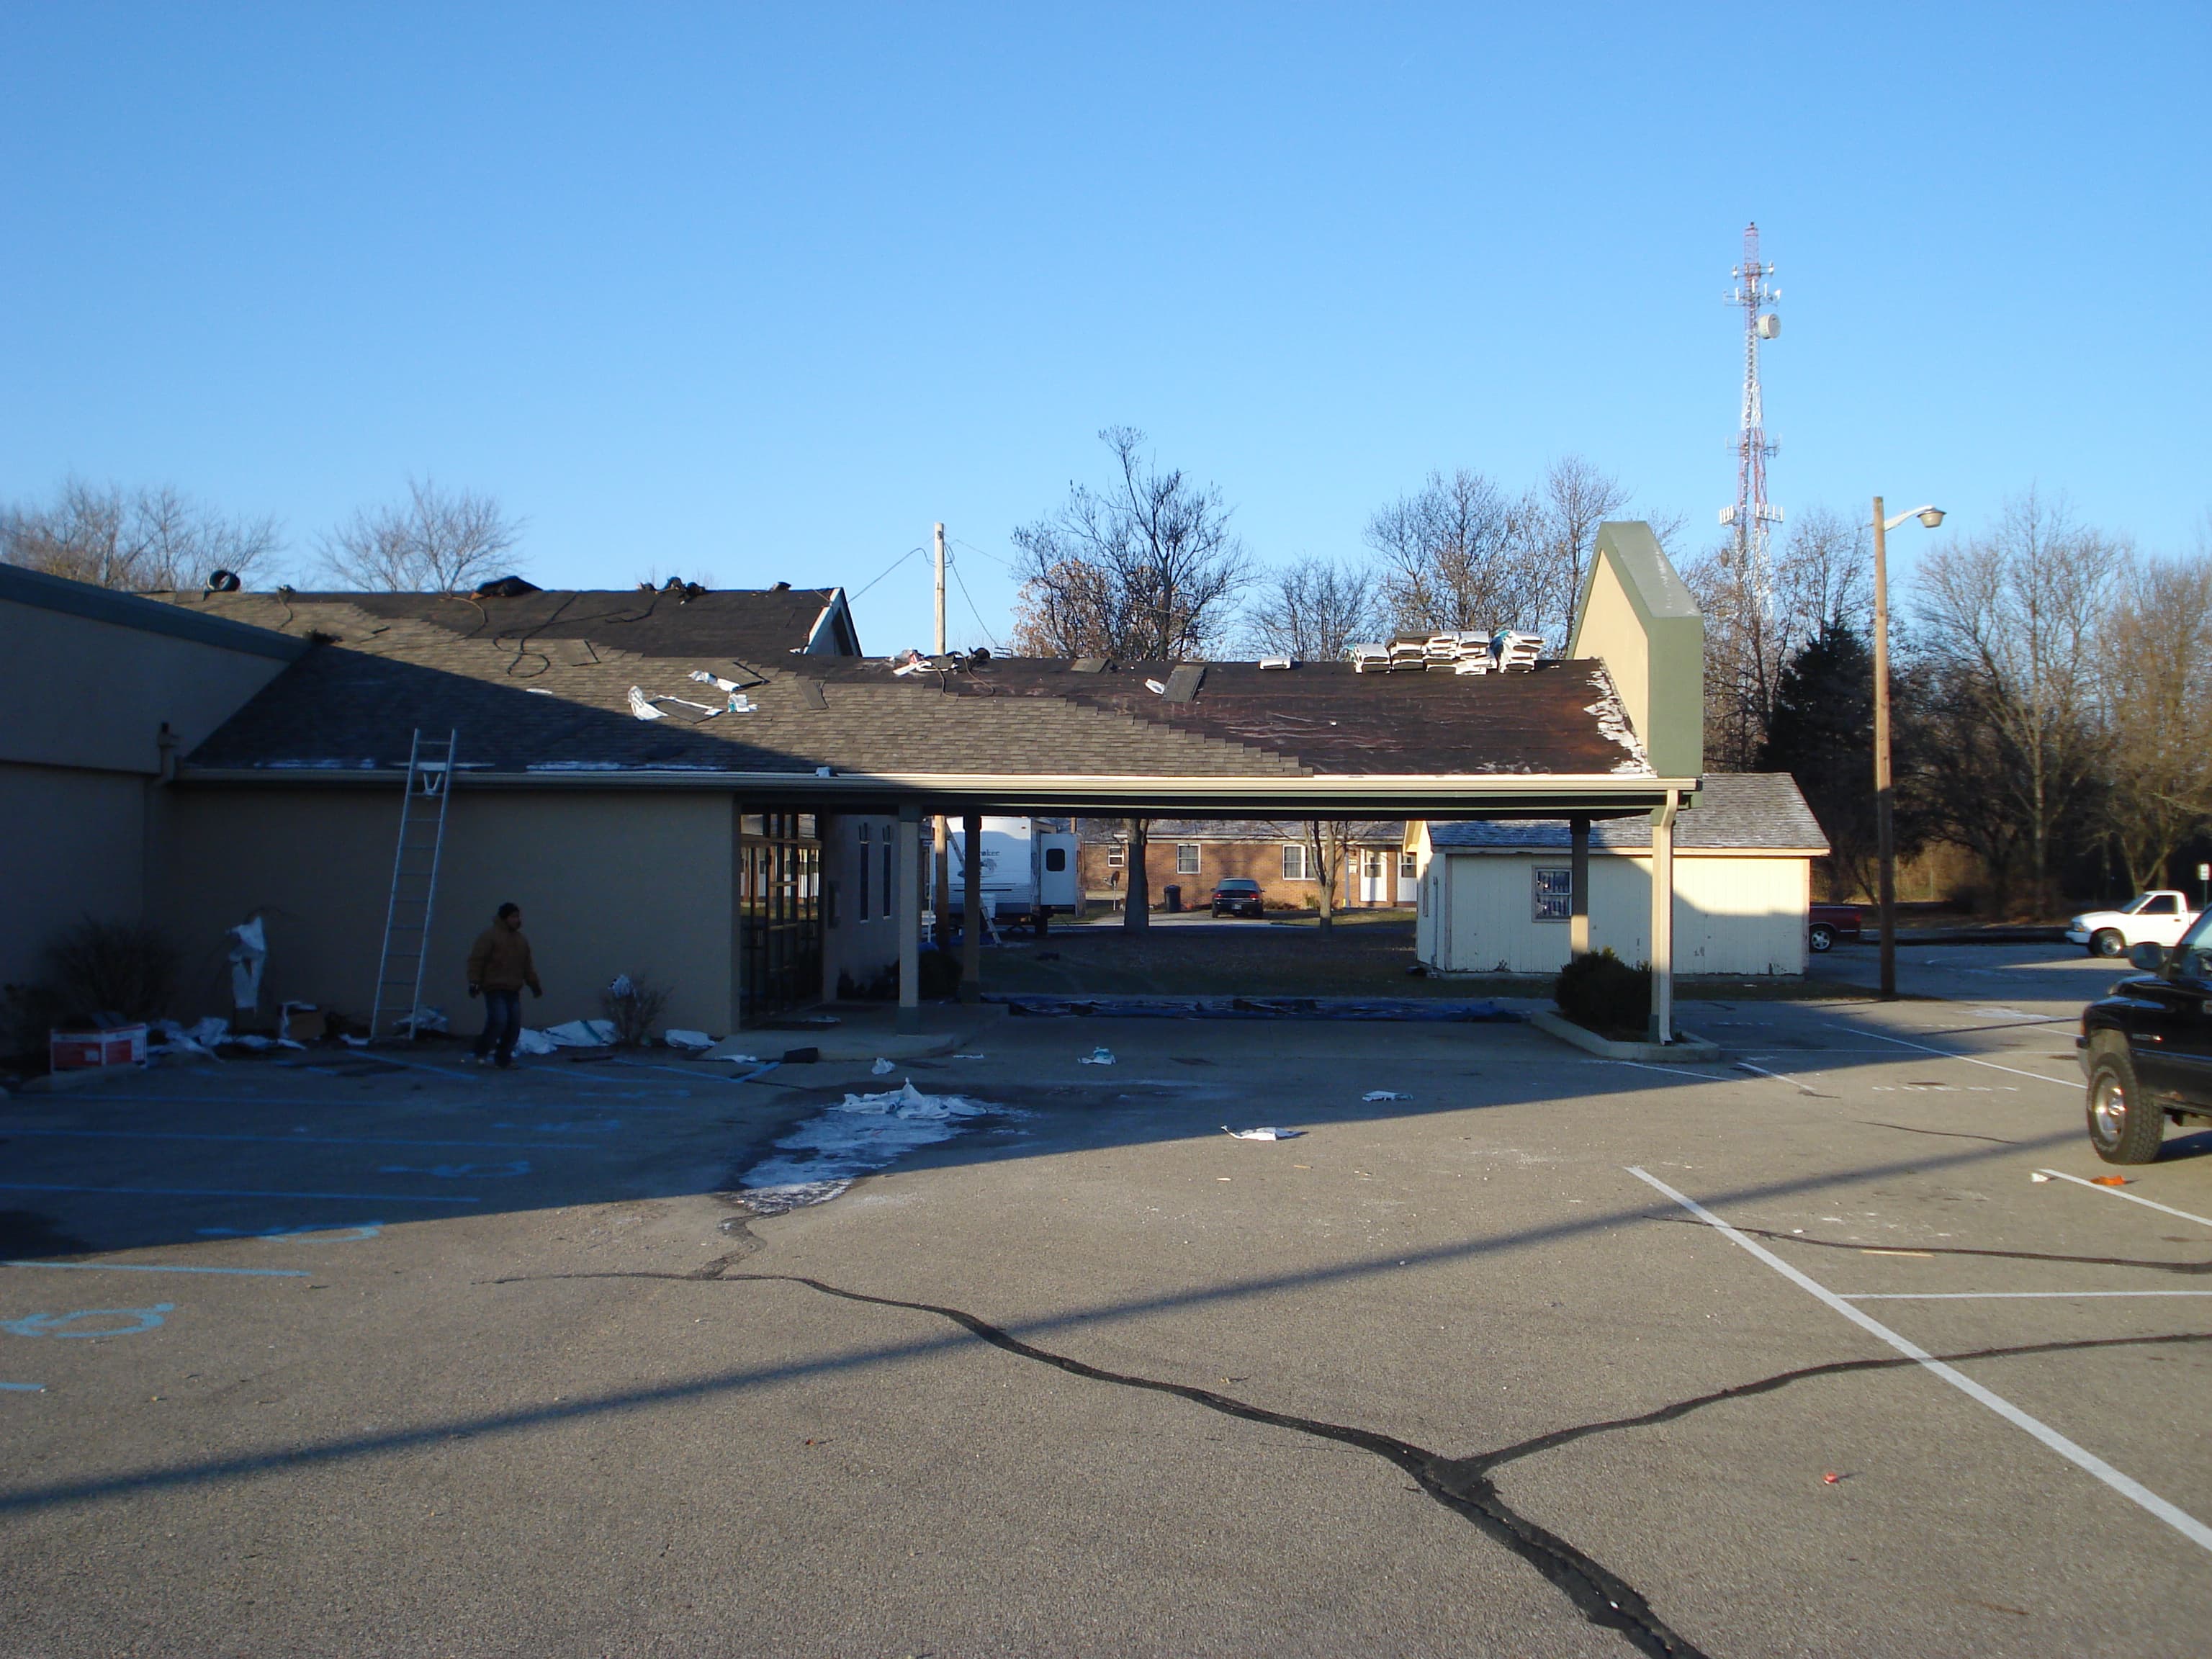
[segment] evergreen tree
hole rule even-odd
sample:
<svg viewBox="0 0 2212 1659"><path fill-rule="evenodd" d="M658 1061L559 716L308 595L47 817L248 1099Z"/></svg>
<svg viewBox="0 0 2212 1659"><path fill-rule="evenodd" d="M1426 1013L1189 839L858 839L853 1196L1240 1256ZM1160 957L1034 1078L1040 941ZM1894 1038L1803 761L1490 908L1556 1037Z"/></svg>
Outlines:
<svg viewBox="0 0 2212 1659"><path fill-rule="evenodd" d="M1831 842L1838 890L1873 892L1878 850L1873 781L1873 669L1869 646L1849 623L1832 621L1789 659L1779 677L1768 736L1759 754L1759 769L1791 774ZM1917 849L1925 839L1909 736L1914 701L1909 681L1893 679L1893 738L1894 777L1893 824L1900 855Z"/></svg>

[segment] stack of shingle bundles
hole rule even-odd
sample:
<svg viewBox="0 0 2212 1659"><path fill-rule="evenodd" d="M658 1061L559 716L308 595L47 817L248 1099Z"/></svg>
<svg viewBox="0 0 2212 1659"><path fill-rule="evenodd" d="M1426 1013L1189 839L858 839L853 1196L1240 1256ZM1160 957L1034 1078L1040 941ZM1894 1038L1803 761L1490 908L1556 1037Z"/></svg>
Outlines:
<svg viewBox="0 0 2212 1659"><path fill-rule="evenodd" d="M1535 666L1544 643L1542 635L1508 629L1500 631L1494 638L1493 649L1498 672L1527 672Z"/></svg>
<svg viewBox="0 0 2212 1659"><path fill-rule="evenodd" d="M1393 640L1389 647L1389 665L1392 671L1424 669L1426 665L1426 640L1420 638L1401 637Z"/></svg>
<svg viewBox="0 0 2212 1659"><path fill-rule="evenodd" d="M1391 653L1389 647L1377 643L1357 643L1346 646L1346 650L1357 672L1388 672L1391 665Z"/></svg>

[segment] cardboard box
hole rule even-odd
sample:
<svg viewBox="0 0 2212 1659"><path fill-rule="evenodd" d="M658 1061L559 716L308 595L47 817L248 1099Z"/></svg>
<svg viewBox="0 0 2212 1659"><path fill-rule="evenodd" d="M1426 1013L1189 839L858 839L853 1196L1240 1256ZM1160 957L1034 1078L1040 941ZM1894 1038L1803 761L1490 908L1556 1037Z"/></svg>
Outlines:
<svg viewBox="0 0 2212 1659"><path fill-rule="evenodd" d="M144 1064L147 1057L148 1028L143 1023L87 1032L50 1032L50 1068L56 1072Z"/></svg>

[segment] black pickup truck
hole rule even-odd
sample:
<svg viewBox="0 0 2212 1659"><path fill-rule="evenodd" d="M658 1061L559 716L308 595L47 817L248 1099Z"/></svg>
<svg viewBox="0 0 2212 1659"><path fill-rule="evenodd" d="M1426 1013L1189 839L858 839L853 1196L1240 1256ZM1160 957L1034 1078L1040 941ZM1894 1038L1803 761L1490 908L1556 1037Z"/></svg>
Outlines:
<svg viewBox="0 0 2212 1659"><path fill-rule="evenodd" d="M2075 1048L2087 1079L2087 1127L2093 1147L2106 1162L2126 1164L2154 1162L2160 1154L2166 1120L2212 1119L2212 910L2206 911L2172 948L2144 942L2131 948L2129 958L2141 972L2115 984L2107 994L2086 1006Z"/></svg>

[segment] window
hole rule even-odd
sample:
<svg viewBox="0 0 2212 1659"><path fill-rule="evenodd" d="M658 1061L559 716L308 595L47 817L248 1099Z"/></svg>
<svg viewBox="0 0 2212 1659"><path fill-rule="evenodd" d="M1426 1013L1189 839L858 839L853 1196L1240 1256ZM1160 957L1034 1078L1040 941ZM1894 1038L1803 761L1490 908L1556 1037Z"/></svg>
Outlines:
<svg viewBox="0 0 2212 1659"><path fill-rule="evenodd" d="M1179 876L1194 876L1200 873L1200 846L1194 843L1178 843L1176 848L1176 873Z"/></svg>
<svg viewBox="0 0 2212 1659"><path fill-rule="evenodd" d="M1534 919L1540 921L1569 920L1571 897L1571 870L1567 868L1538 868L1534 871Z"/></svg>
<svg viewBox="0 0 2212 1659"><path fill-rule="evenodd" d="M2154 895L2145 902L2138 914L2148 916L2160 915L2171 915L2178 914L2178 904L2175 896L2170 893Z"/></svg>
<svg viewBox="0 0 2212 1659"><path fill-rule="evenodd" d="M1126 846L1120 843L1109 844L1106 852L1106 866L1110 869L1120 869L1125 866L1126 860Z"/></svg>
<svg viewBox="0 0 2212 1659"><path fill-rule="evenodd" d="M1051 847L1045 850L1043 863L1046 872L1053 873L1063 872L1066 868L1066 849L1060 847Z"/></svg>
<svg viewBox="0 0 2212 1659"><path fill-rule="evenodd" d="M882 848L882 914L885 918L894 915L896 896L894 878L895 868L895 849L887 830Z"/></svg>
<svg viewBox="0 0 2212 1659"><path fill-rule="evenodd" d="M861 844L857 859L858 881L858 919L865 922L871 915L870 895L870 826L864 822L859 828L859 838Z"/></svg>
<svg viewBox="0 0 2212 1659"><path fill-rule="evenodd" d="M1303 881L1310 878L1307 865L1308 848L1302 842L1285 842L1281 848L1281 873L1284 879Z"/></svg>
<svg viewBox="0 0 2212 1659"><path fill-rule="evenodd" d="M1401 879L1409 881L1417 879L1419 875L1418 854L1408 851L1401 853L1400 862L1400 876Z"/></svg>

